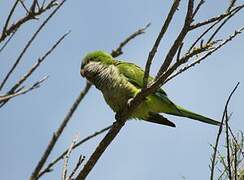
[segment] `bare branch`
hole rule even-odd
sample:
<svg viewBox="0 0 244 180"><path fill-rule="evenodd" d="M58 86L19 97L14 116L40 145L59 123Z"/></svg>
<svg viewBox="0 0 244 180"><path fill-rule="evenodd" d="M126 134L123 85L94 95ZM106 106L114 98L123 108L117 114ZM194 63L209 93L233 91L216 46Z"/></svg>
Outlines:
<svg viewBox="0 0 244 180"><path fill-rule="evenodd" d="M237 84L230 94L225 105L224 111L222 117L221 124L218 131L216 138L216 142L215 143L213 155L212 157L213 157L211 165L211 171L210 180L213 180L214 178L215 163L216 159L216 155L219 143L219 141L222 130L224 122L224 120L227 108L232 96L238 87L239 85L239 81Z"/></svg>
<svg viewBox="0 0 244 180"><path fill-rule="evenodd" d="M165 83L169 81L180 74L184 72L188 69L196 65L197 64L201 63L201 61L202 61L212 54L213 53L220 49L221 48L226 44L233 40L236 36L240 34L244 31L244 27L239 30L237 30L225 40L215 48L210 51L206 54L195 61L189 65L184 67L174 74L169 77L165 82Z"/></svg>
<svg viewBox="0 0 244 180"><path fill-rule="evenodd" d="M12 33L12 34L4 44L0 49L0 53L1 53L11 40L15 34L15 32Z"/></svg>
<svg viewBox="0 0 244 180"><path fill-rule="evenodd" d="M38 59L36 63L31 67L23 77L21 77L21 79L14 85L13 86L6 94L7 95L15 94L16 89L28 79L41 64L47 57L47 56L51 54L54 50L60 43L70 32L69 30L69 32L64 34L43 56L39 58ZM4 101L2 101L0 107L0 108L6 104L10 99Z"/></svg>
<svg viewBox="0 0 244 180"><path fill-rule="evenodd" d="M25 10L28 15L30 13L28 9L25 5L23 1L24 0L19 0L21 4ZM34 1L33 0L33 2L34 2Z"/></svg>
<svg viewBox="0 0 244 180"><path fill-rule="evenodd" d="M201 22L191 25L190 29L192 30L203 26L206 25L211 24L209 23L213 23L217 21L220 21L226 17L227 17L231 16L235 14L241 9L244 7L244 5L241 5L233 9L232 9L234 6L235 5L231 3L227 10L227 11L222 14L219 15L203 21L204 22ZM234 1L233 3L235 3Z"/></svg>
<svg viewBox="0 0 244 180"><path fill-rule="evenodd" d="M72 180L73 178L73 177L80 166L84 161L85 160L85 156L82 156L82 154L79 158L77 163L75 167L70 175L67 180Z"/></svg>
<svg viewBox="0 0 244 180"><path fill-rule="evenodd" d="M10 20L12 16L17 5L19 0L16 0L8 16L6 21L2 32L2 35L3 37L5 32L6 34L6 30L8 26ZM1 39L0 41L1 43Z"/></svg>
<svg viewBox="0 0 244 180"><path fill-rule="evenodd" d="M211 18L202 22L200 22L196 24L191 25L190 29L192 30L203 26L205 25L209 25L207 24L213 23L217 21L220 21L231 14L230 12L228 13L222 14L218 16Z"/></svg>
<svg viewBox="0 0 244 180"><path fill-rule="evenodd" d="M228 114L228 110L226 107L225 112L225 125L226 129L225 127L226 132L225 130L226 136L226 143L227 155L227 159L228 167L227 165L228 175L230 180L232 179L231 163L230 156L230 150L229 135L229 130L228 132L229 128L228 122L229 120Z"/></svg>
<svg viewBox="0 0 244 180"><path fill-rule="evenodd" d="M151 64L154 57L156 53L161 40L163 37L168 28L171 21L175 13L178 8L180 1L181 0L175 0L171 7L171 8L164 23L158 36L150 52L149 53L146 63L144 76L143 81L143 89L146 88L148 81L148 79L150 71Z"/></svg>
<svg viewBox="0 0 244 180"><path fill-rule="evenodd" d="M58 40L42 57L38 58L37 62L35 63L31 69L29 69L29 71L14 85L9 92L9 93L13 92L24 82L29 78L32 74L41 64L54 50L62 41L70 32L70 31L66 33L60 38Z"/></svg>
<svg viewBox="0 0 244 180"><path fill-rule="evenodd" d="M208 41L208 43L212 41L217 34L229 20L233 17L235 16L233 15L236 15L240 10L244 8L244 4L240 6L235 8L233 11L233 13L228 16L219 26L214 32L208 40L207 43Z"/></svg>
<svg viewBox="0 0 244 180"><path fill-rule="evenodd" d="M117 121L115 122L114 122L110 130L109 131L99 144L96 149L93 153L76 178L76 180L84 180L89 173L95 165L98 160L109 145L119 132L120 130L123 126L125 122Z"/></svg>
<svg viewBox="0 0 244 180"><path fill-rule="evenodd" d="M52 0L45 8L40 9L37 11L29 11L22 1L18 0L17 1L17 2L20 1L22 5L27 12L26 16L25 16L21 18L15 23L13 23L8 29L9 20L11 19L7 19L5 26L2 33L0 37L0 42L4 40L5 40L6 37L15 32L25 23L31 20L36 19L38 18L36 17L42 14L48 10L49 10L55 6L57 5L56 0ZM14 13L12 11L10 12ZM15 9L11 9L13 10ZM9 17L11 17L10 15Z"/></svg>
<svg viewBox="0 0 244 180"><path fill-rule="evenodd" d="M244 158L244 151L243 153L242 148L238 142L237 139L232 131L232 130L229 126L229 131L235 143L238 148L239 150L240 148L240 152L243 158ZM243 139L244 141L244 138Z"/></svg>
<svg viewBox="0 0 244 180"><path fill-rule="evenodd" d="M85 87L80 93L80 94L72 106L62 122L59 127L53 135L50 141L37 165L31 175L30 180L34 180L38 179L38 176L42 168L50 154L53 148L63 131L67 124L70 120L73 114L77 108L79 104L84 97L87 93L89 90L91 86L91 84L87 82Z"/></svg>
<svg viewBox="0 0 244 180"><path fill-rule="evenodd" d="M60 179L64 180L67 180L67 173L68 161L71 153L73 149L73 148L78 140L78 136L76 136L73 140L68 149L68 151L65 155L64 158L64 162L62 174L62 178Z"/></svg>
<svg viewBox="0 0 244 180"><path fill-rule="evenodd" d="M242 5L240 6L239 6L235 8L232 10L230 11L232 12L228 12L214 18L218 19L218 20L204 31L194 42L189 49L188 52L190 52L201 39L209 32L217 25L226 17L232 16L231 17L235 15L239 10L237 9L242 9L243 7L243 5ZM196 29L193 27L197 26L195 27L200 26L198 27L202 26L199 24L204 24L204 22L201 23L197 23L200 25L194 24L196 25L191 25L191 30L192 30ZM206 20L205 22L209 22L212 20L210 19L211 20ZM219 18L219 19L217 18L222 16L224 18ZM209 40L208 42L210 42ZM225 15L226 13L226 16Z"/></svg>
<svg viewBox="0 0 244 180"><path fill-rule="evenodd" d="M201 7L205 2L205 0L200 0L196 8L193 13L193 18L194 18L200 9Z"/></svg>
<svg viewBox="0 0 244 180"><path fill-rule="evenodd" d="M238 177L237 170L237 164L238 166L237 157L237 146L238 145L234 144L234 180L237 180L237 175Z"/></svg>
<svg viewBox="0 0 244 180"><path fill-rule="evenodd" d="M43 82L49 77L47 76L44 77L40 80L33 84L31 87L24 89L21 90L12 94L1 96L0 97L0 103L7 101L10 99L15 97L21 95L25 94L35 89L40 87Z"/></svg>
<svg viewBox="0 0 244 180"><path fill-rule="evenodd" d="M228 9L227 7L227 12L231 11L231 9L236 5L234 4L238 1L236 0L230 0L230 3Z"/></svg>
<svg viewBox="0 0 244 180"><path fill-rule="evenodd" d="M54 10L45 20L40 26L37 30L33 35L24 48L17 59L16 60L14 64L5 77L2 82L0 86L0 92L1 90L7 81L10 76L13 72L19 63L25 53L30 46L31 44L37 36L42 29L53 16L66 1L67 0L63 0Z"/></svg>
<svg viewBox="0 0 244 180"><path fill-rule="evenodd" d="M133 39L139 35L144 34L146 29L152 24L148 23L145 27L138 30L125 39L123 42L121 42L118 48L114 50L112 50L111 55L113 57L117 57L121 55L122 54L123 54L122 48L127 44Z"/></svg>
<svg viewBox="0 0 244 180"><path fill-rule="evenodd" d="M44 8L46 0L43 0L41 7L41 9Z"/></svg>
<svg viewBox="0 0 244 180"><path fill-rule="evenodd" d="M72 148L75 149L84 143L93 138L105 132L111 128L113 126L111 125L109 126L108 126L102 129L101 130L94 133L81 140L76 144L74 144L76 145ZM52 172L52 167L63 158L68 151L68 150L67 148L64 152L55 159L49 164L46 167L43 171L41 171L38 177L39 178L46 173L50 172L51 170Z"/></svg>
<svg viewBox="0 0 244 180"><path fill-rule="evenodd" d="M182 41L182 43L179 48L177 54L177 61L176 59L177 62L180 61L181 53L182 48L184 43Z"/></svg>
<svg viewBox="0 0 244 180"><path fill-rule="evenodd" d="M156 79L159 79L160 75L161 75L167 70L171 63L178 49L181 45L185 37L189 31L189 28L193 20L193 12L194 2L193 0L189 0L188 3L188 7L184 25L180 33L174 42L174 43L170 49L164 61L157 74Z"/></svg>

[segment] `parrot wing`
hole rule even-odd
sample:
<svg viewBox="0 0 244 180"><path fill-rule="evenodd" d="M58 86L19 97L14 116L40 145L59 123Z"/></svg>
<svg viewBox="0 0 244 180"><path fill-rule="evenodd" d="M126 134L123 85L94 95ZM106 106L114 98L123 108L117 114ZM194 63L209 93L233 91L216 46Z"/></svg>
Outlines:
<svg viewBox="0 0 244 180"><path fill-rule="evenodd" d="M143 86L144 70L138 66L132 63L118 61L116 65L119 70L119 72L125 76L129 82L136 86L137 88L141 89ZM166 92L162 89L160 88L156 93L159 95L163 96L167 96ZM149 75L148 82L151 82L155 79Z"/></svg>

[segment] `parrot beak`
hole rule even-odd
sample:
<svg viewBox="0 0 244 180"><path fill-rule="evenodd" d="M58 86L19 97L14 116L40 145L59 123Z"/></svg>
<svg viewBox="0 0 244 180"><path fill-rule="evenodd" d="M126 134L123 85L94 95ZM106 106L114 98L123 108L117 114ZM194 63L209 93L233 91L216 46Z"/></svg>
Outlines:
<svg viewBox="0 0 244 180"><path fill-rule="evenodd" d="M81 76L84 77L85 76L84 69L81 69L80 72Z"/></svg>

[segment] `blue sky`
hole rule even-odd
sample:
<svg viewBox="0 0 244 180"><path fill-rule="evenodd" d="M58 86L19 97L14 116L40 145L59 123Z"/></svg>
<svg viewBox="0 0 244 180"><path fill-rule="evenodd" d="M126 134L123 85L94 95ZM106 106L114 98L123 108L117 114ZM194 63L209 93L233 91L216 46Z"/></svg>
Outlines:
<svg viewBox="0 0 244 180"><path fill-rule="evenodd" d="M6 179L11 180L28 178L51 137L85 84L85 79L80 77L79 72L81 58L88 52L99 49L109 51L117 47L120 42L131 33L151 22L152 24L145 34L137 38L124 48L124 53L120 58L140 65L144 67L147 56L155 40L172 1L125 0L121 1L106 0L102 1L89 0L91 1L68 1L54 18L45 27L26 54L4 90L22 76L32 65L61 35L70 30L72 32L26 83L27 85L40 79L45 75L51 76L40 88L28 94L14 99L1 109L0 116L1 123L0 130L1 143L0 154L1 163L0 167L0 179ZM183 118L168 116L178 127L174 129L140 121L129 121L103 155L88 177L89 180L102 179L120 180L125 179L138 179L142 180L155 179L181 179L184 175L188 180L201 179L208 179L211 150L209 143L214 143L217 131L216 127ZM176 103L194 111L215 119L220 119L227 97L237 82L241 83L230 104L229 112L234 112L230 123L234 130L244 130L244 125L243 98L244 100L243 49L244 38L242 34L214 55L192 69L169 82L164 87L170 98ZM114 122L114 114L106 104L100 92L93 87L78 108L51 155L49 160L53 159L69 145L76 134L82 138ZM33 32L37 29L40 21L32 21L24 25L17 33L13 40L0 55L0 75L1 79L9 69ZM176 35L184 19L186 1L182 1L181 5L167 34L159 48L151 70L152 75L156 73ZM101 139L101 135L73 151L68 168L72 169L79 155L89 156ZM226 7L227 3L213 2L207 1L200 13L196 21L215 15ZM218 38L219 40L243 25L244 12L240 12L220 33ZM0 1L0 27L2 27L10 8L14 1ZM43 177L44 180L55 179L60 179L63 161L55 167L53 172ZM188 35L186 44L190 42L198 33ZM24 13L19 9L15 17Z"/></svg>

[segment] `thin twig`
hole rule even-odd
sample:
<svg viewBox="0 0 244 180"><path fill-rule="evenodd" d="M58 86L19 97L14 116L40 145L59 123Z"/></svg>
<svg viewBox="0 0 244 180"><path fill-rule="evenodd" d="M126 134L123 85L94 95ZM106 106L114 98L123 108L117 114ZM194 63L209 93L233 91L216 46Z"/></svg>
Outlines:
<svg viewBox="0 0 244 180"><path fill-rule="evenodd" d="M195 61L189 65L184 67L174 74L169 77L165 82L166 83L180 74L184 72L195 65L200 63L209 56L213 54L215 52L221 48L226 44L233 40L236 36L240 34L244 31L244 27L239 30L237 30L224 41L215 48L214 49L210 51L206 54Z"/></svg>
<svg viewBox="0 0 244 180"><path fill-rule="evenodd" d="M85 160L85 156L80 155L80 156L77 163L75 167L69 176L67 180L72 180L73 178L73 177L78 169L84 161Z"/></svg>
<svg viewBox="0 0 244 180"><path fill-rule="evenodd" d="M64 152L59 155L59 156L46 166L46 167L43 171L42 170L38 176L38 178L39 178L46 173L50 172L51 170L52 172L52 167L63 158L68 151L68 150L67 148ZM109 126L108 126L102 129L101 130L94 133L81 140L76 144L74 144L76 145L72 148L75 149L89 140L105 132L111 128L113 126L111 125Z"/></svg>
<svg viewBox="0 0 244 180"><path fill-rule="evenodd" d="M46 0L43 0L41 7L41 9L43 9L45 5Z"/></svg>
<svg viewBox="0 0 244 180"><path fill-rule="evenodd" d="M234 7L237 0L230 0L230 3L228 9L227 7L227 12L232 11L230 10Z"/></svg>
<svg viewBox="0 0 244 180"><path fill-rule="evenodd" d="M42 14L48 10L49 10L53 7L57 5L58 4L53 2L55 1L52 0L45 8L41 9L38 9L40 10L36 12L34 11L30 11L26 10L29 12L25 16L21 18L16 22L12 24L8 29L7 25L6 27L3 31L0 37L0 42L1 42L8 36L12 33L16 31L25 23L31 20L36 19L37 19L36 17ZM6 23L8 26L7 22ZM16 0L18 1L20 0Z"/></svg>
<svg viewBox="0 0 244 180"><path fill-rule="evenodd" d="M150 73L150 69L152 61L157 51L159 44L167 30L175 13L178 8L180 1L181 0L175 0L171 7L171 8L163 25L160 32L159 33L155 42L150 52L149 53L146 63L144 76L143 81L143 89L146 88L148 82L148 78Z"/></svg>
<svg viewBox="0 0 244 180"><path fill-rule="evenodd" d="M215 163L216 159L217 150L218 150L219 141L222 130L224 122L225 113L232 96L238 87L240 83L238 82L237 84L230 94L225 105L224 110L222 117L221 124L219 127L218 134L217 132L216 140L214 148L214 151L212 156L213 158L212 157L211 169L210 180L213 180L214 178Z"/></svg>
<svg viewBox="0 0 244 180"><path fill-rule="evenodd" d="M77 108L81 101L89 90L91 86L91 84L87 82L85 87L80 93L80 94L72 106L62 122L59 127L53 135L50 141L37 165L31 175L30 180L35 180L37 179L42 168L50 154L53 148L63 131L67 124L70 120L73 114Z"/></svg>
<svg viewBox="0 0 244 180"><path fill-rule="evenodd" d="M226 107L224 114L225 112L225 125L226 129L225 127L226 132L225 130L226 136L226 143L227 155L227 159L228 167L227 165L228 175L230 180L232 179L231 163L230 156L230 150L229 135L229 130L228 132L229 128L228 122L229 118L228 115L228 111Z"/></svg>
<svg viewBox="0 0 244 180"><path fill-rule="evenodd" d="M228 21L233 17L234 17L234 15L238 13L240 10L244 8L244 4L238 7L233 10L233 13L230 14L219 26L210 37L207 42L208 43L212 41L217 34Z"/></svg>
<svg viewBox="0 0 244 180"><path fill-rule="evenodd" d="M179 62L180 61L181 53L182 48L184 43L182 41L182 43L179 48L177 53L177 57L176 61Z"/></svg>
<svg viewBox="0 0 244 180"><path fill-rule="evenodd" d="M184 25L181 31L178 36L174 42L167 55L164 61L157 74L156 79L160 79L159 78L168 68L173 60L174 57L178 49L181 45L184 39L189 31L189 28L193 20L193 14L194 0L189 0L188 3L187 13L185 18Z"/></svg>
<svg viewBox="0 0 244 180"><path fill-rule="evenodd" d="M234 180L237 180L237 175L238 177L237 170L238 161L237 158L237 146L238 145L234 144Z"/></svg>
<svg viewBox="0 0 244 180"><path fill-rule="evenodd" d="M10 76L13 72L19 63L25 53L39 33L47 23L53 16L62 6L66 1L67 0L63 0L54 10L45 20L40 26L37 30L33 35L24 48L17 59L16 60L14 64L5 77L2 82L0 86L0 92L1 90L7 81Z"/></svg>
<svg viewBox="0 0 244 180"><path fill-rule="evenodd" d="M244 158L244 153L241 148L241 147L238 142L235 136L234 137L234 133L233 133L231 128L229 126L229 131L235 143L238 147L240 150L240 152L243 158Z"/></svg>
<svg viewBox="0 0 244 180"><path fill-rule="evenodd" d="M12 34L4 44L0 49L0 54L8 44L15 34L17 32L12 33Z"/></svg>
<svg viewBox="0 0 244 180"><path fill-rule="evenodd" d="M70 31L61 36L56 43L45 53L42 57L38 58L37 62L35 63L31 69L29 69L27 73L13 86L9 92L9 93L13 92L24 82L29 78L32 74L41 64L54 50L63 40L70 32Z"/></svg>
<svg viewBox="0 0 244 180"><path fill-rule="evenodd" d="M1 37L4 36L6 36L6 30L8 26L10 20L14 12L19 0L16 0L11 10L10 11L10 12L5 23L4 28L3 28ZM5 39L1 40L0 41L0 42L4 40Z"/></svg>
<svg viewBox="0 0 244 180"><path fill-rule="evenodd" d="M78 136L76 136L73 140L68 149L68 152L65 154L64 159L64 163L62 173L62 178L60 179L65 180L67 179L67 175L68 161L74 146L75 146L76 143L78 139Z"/></svg>
<svg viewBox="0 0 244 180"><path fill-rule="evenodd" d="M194 42L189 49L188 52L190 52L201 39L217 25L224 19L223 13L222 15L219 15L223 17L223 18L219 18L216 22L213 23L215 24L213 24L202 33ZM234 16L237 12L235 11L244 7L240 6L239 6L235 8L228 13L226 13L228 14L224 13L229 16L234 14ZM191 27L191 30L194 30L195 29L193 24ZM226 15L225 17L227 17Z"/></svg>
<svg viewBox="0 0 244 180"><path fill-rule="evenodd" d="M204 31L192 44L189 49L188 52L190 52L201 39L202 41L202 39L209 31L210 33L210 29L211 30L222 20L220 20L216 22Z"/></svg>
<svg viewBox="0 0 244 180"><path fill-rule="evenodd" d="M28 15L30 13L26 6L25 5L23 1L24 0L19 0L21 4L25 10ZM34 2L34 1L33 0L33 2Z"/></svg>
<svg viewBox="0 0 244 180"><path fill-rule="evenodd" d="M109 131L99 144L96 149L91 156L87 162L84 166L82 170L81 170L76 178L76 180L84 180L89 173L95 165L98 160L109 145L119 132L123 126L124 124L124 122L121 123L121 121L118 121L114 122L110 130Z"/></svg>
<svg viewBox="0 0 244 180"><path fill-rule="evenodd" d="M222 14L216 17L211 18L202 22L200 22L196 24L191 25L190 29L192 30L206 25L213 23L217 21L220 21L229 15L231 13L224 13L226 14Z"/></svg>
<svg viewBox="0 0 244 180"><path fill-rule="evenodd" d="M47 76L44 77L40 80L34 83L31 87L24 89L21 90L12 94L1 96L0 97L0 103L7 101L10 99L15 97L21 95L25 94L35 89L40 87L43 82L49 77Z"/></svg>
<svg viewBox="0 0 244 180"><path fill-rule="evenodd" d="M122 50L125 45L133 39L139 35L144 34L146 29L152 24L148 23L145 27L138 30L125 39L123 42L121 42L118 48L114 50L112 50L111 55L113 57L117 57L121 55L122 53L123 55L123 51Z"/></svg>
<svg viewBox="0 0 244 180"><path fill-rule="evenodd" d="M193 13L193 18L194 18L200 9L201 7L205 2L205 0L200 0L196 8Z"/></svg>
<svg viewBox="0 0 244 180"><path fill-rule="evenodd" d="M42 57L38 58L37 62L31 67L23 77L21 77L21 79L14 85L13 86L6 94L6 95L10 95L15 93L16 89L28 79L41 64L47 57L47 56L51 54L54 50L61 42L70 32L70 31L67 33L66 33L59 39L58 40ZM0 108L5 105L8 102L9 98L8 100L1 102Z"/></svg>

